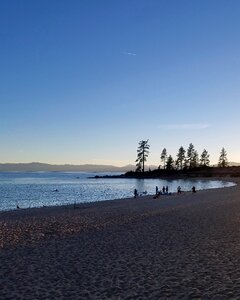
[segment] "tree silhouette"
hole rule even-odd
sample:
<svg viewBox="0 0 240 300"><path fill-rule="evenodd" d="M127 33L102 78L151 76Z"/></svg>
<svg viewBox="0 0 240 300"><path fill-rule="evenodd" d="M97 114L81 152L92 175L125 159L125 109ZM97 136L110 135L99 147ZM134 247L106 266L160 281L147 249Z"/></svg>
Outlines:
<svg viewBox="0 0 240 300"><path fill-rule="evenodd" d="M209 166L210 163L208 151L205 149L204 149L201 155L200 162L200 166Z"/></svg>
<svg viewBox="0 0 240 300"><path fill-rule="evenodd" d="M183 169L183 165L185 160L185 154L186 152L184 148L182 147L184 146L181 146L178 151L176 162L176 166L177 168L182 170Z"/></svg>
<svg viewBox="0 0 240 300"><path fill-rule="evenodd" d="M185 166L191 168L193 168L195 164L196 156L194 145L191 143L190 143L188 148L187 151L186 163Z"/></svg>
<svg viewBox="0 0 240 300"><path fill-rule="evenodd" d="M138 162L136 165L136 172L141 172L142 167L141 169L141 163Z"/></svg>
<svg viewBox="0 0 240 300"><path fill-rule="evenodd" d="M136 164L137 167L136 171L138 171L142 170L143 173L144 171L144 164L148 156L149 152L149 147L148 140L145 141L143 140L139 142L139 145L137 151L137 155Z"/></svg>
<svg viewBox="0 0 240 300"><path fill-rule="evenodd" d="M168 170L172 170L174 168L173 163L174 165L174 161L171 155L169 155L169 156L166 163L166 169Z"/></svg>
<svg viewBox="0 0 240 300"><path fill-rule="evenodd" d="M196 149L193 153L193 156L191 166L193 168L195 168L199 166L199 156L197 151Z"/></svg>
<svg viewBox="0 0 240 300"><path fill-rule="evenodd" d="M167 155L167 151L165 147L162 151L160 158L163 163L164 168L165 170L166 165Z"/></svg>
<svg viewBox="0 0 240 300"><path fill-rule="evenodd" d="M226 167L228 164L227 157L227 153L224 147L221 149L218 165L220 167Z"/></svg>

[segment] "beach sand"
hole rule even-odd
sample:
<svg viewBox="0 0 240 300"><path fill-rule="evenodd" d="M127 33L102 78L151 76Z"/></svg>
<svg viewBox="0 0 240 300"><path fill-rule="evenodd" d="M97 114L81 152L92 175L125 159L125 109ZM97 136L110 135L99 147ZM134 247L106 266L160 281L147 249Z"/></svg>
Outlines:
<svg viewBox="0 0 240 300"><path fill-rule="evenodd" d="M185 192L180 195L162 196L157 200L150 196L80 205L77 209L70 206L20 210L0 213L0 299L151 299L240 299L240 184L233 187L201 191L194 194Z"/></svg>

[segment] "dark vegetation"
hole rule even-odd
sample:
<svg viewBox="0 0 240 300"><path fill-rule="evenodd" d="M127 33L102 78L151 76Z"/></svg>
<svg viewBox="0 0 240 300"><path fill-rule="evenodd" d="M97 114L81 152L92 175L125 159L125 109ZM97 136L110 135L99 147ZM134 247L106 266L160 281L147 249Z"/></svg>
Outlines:
<svg viewBox="0 0 240 300"><path fill-rule="evenodd" d="M189 169L184 169L180 170L174 169L170 170L164 169L158 169L141 172L130 171L126 173L122 176L120 177L129 178L173 178L206 177L223 177L227 176L234 177L240 177L240 168L239 166L227 167L208 167L204 166L206 167L197 167Z"/></svg>
<svg viewBox="0 0 240 300"><path fill-rule="evenodd" d="M234 177L240 177L240 166L228 166L227 153L224 148L221 149L218 164L217 166L210 166L210 156L207 150L204 148L200 156L192 143L190 143L188 148L189 149L185 150L182 145L178 150L175 161L172 155L168 155L165 147L160 154L160 161L163 163L157 169L145 171L145 163L149 154L149 147L148 140L145 141L140 141L137 150L136 169L134 172L133 170L121 175L111 176L103 176L105 178L175 178L218 177L223 177L227 176ZM95 178L102 178L102 176L96 176Z"/></svg>
<svg viewBox="0 0 240 300"><path fill-rule="evenodd" d="M140 141L137 151L136 170L127 172L123 177L128 178L167 178L172 177L176 178L195 177L218 177L227 176L236 177L240 176L240 167L228 167L227 152L223 147L221 150L217 167L210 166L210 156L207 150L204 148L200 156L192 143L190 143L188 149L186 150L181 146L178 151L176 155L175 161L172 156L167 154L166 148L163 149L160 155L160 161L163 163L157 169L145 171L144 168L144 164L149 154L149 147L148 140L144 141Z"/></svg>

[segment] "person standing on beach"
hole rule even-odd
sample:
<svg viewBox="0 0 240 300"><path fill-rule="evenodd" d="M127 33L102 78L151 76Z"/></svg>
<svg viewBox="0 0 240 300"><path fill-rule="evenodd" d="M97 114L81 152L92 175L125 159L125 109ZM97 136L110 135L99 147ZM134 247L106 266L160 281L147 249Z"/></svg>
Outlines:
<svg viewBox="0 0 240 300"><path fill-rule="evenodd" d="M181 192L181 188L182 187L178 186L177 191L178 194L182 193Z"/></svg>
<svg viewBox="0 0 240 300"><path fill-rule="evenodd" d="M168 186L166 186L166 192L168 195Z"/></svg>
<svg viewBox="0 0 240 300"><path fill-rule="evenodd" d="M134 190L134 198L136 198L138 194L137 191L136 187Z"/></svg>
<svg viewBox="0 0 240 300"><path fill-rule="evenodd" d="M164 195L165 193L165 186L163 186L162 191Z"/></svg>
<svg viewBox="0 0 240 300"><path fill-rule="evenodd" d="M156 186L156 195L158 195L158 186Z"/></svg>

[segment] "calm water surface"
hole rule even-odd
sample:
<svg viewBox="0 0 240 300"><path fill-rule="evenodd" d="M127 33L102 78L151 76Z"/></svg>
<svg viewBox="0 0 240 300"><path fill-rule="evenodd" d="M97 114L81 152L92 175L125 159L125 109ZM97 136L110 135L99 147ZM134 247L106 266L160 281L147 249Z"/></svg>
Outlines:
<svg viewBox="0 0 240 300"><path fill-rule="evenodd" d="M157 185L160 189L168 184L169 192L176 192L178 186L180 185L183 191L190 191L194 184L197 190L232 186L234 183L217 180L177 180L147 179L91 179L87 177L98 175L106 175L103 173L65 172L42 172L26 173L10 172L8 173L0 173L0 210L9 210L16 209L17 205L21 208L36 207L67 204L89 202L106 200L130 197L134 196L132 191L136 188L139 192L147 191L148 194L154 194ZM112 175L121 173L107 173Z"/></svg>

